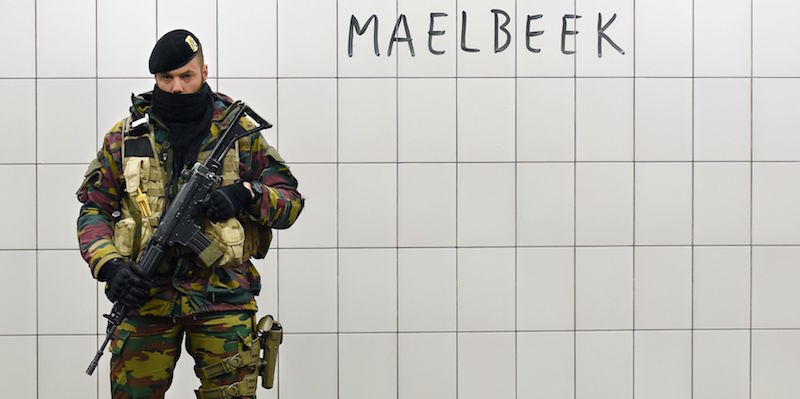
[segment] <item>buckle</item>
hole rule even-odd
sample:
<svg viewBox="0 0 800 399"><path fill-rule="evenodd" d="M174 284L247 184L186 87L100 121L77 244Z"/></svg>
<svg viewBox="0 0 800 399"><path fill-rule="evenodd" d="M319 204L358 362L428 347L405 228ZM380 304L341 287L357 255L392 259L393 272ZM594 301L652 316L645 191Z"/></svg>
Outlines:
<svg viewBox="0 0 800 399"><path fill-rule="evenodd" d="M232 384L225 387L224 392L229 398L233 398L241 396L239 386L239 382Z"/></svg>
<svg viewBox="0 0 800 399"><path fill-rule="evenodd" d="M237 353L237 354L231 357L225 362L228 367L231 367L231 369L226 371L231 371L234 369L241 368L245 366L243 360L241 356L241 353Z"/></svg>

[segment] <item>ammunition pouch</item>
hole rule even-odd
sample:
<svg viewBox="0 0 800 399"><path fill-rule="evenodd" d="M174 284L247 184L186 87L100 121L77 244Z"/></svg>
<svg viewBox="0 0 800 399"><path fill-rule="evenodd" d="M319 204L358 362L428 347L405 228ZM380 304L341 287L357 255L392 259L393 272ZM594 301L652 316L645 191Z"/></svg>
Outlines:
<svg viewBox="0 0 800 399"><path fill-rule="evenodd" d="M223 267L241 265L246 258L243 257L244 254L245 232L240 222L235 218L231 218L220 222L207 222L204 228L204 232L215 246L219 249L222 254L216 265Z"/></svg>

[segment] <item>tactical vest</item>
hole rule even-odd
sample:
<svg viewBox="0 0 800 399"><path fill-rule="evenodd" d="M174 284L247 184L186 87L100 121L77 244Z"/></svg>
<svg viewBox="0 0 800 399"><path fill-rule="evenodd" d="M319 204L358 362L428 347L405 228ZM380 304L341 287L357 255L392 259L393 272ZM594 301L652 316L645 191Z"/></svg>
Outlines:
<svg viewBox="0 0 800 399"><path fill-rule="evenodd" d="M115 223L113 241L121 255L138 260L144 248L156 229L165 210L166 196L167 174L157 154L152 124L135 129L138 134L131 133L132 116L124 121L122 145L122 171L125 182L125 191L122 195L121 218ZM206 221L203 227L205 233L223 255L218 260L209 262L203 259L198 263L208 267L238 266L256 252L253 247L258 246L258 242L245 243L245 229L235 216L227 220L219 222ZM221 186L230 185L239 179L239 145L237 141L234 147L227 152L223 162L221 174L222 178ZM210 150L200 152L197 161L202 163L208 158ZM262 241L254 238L251 231L251 240ZM259 230L254 226L249 226L255 231ZM251 249L245 253L244 247ZM216 125L212 125L212 129L217 129Z"/></svg>

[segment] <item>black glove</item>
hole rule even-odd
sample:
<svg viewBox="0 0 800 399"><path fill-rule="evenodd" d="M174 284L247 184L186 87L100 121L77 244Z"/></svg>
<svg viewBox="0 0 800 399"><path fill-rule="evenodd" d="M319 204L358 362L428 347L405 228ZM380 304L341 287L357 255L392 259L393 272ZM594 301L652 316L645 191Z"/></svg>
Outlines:
<svg viewBox="0 0 800 399"><path fill-rule="evenodd" d="M151 284L136 273L132 268L133 262L117 258L111 260L101 268L98 277L99 281L107 281L108 287L105 291L106 295L110 301L115 302L119 301L131 308L138 308L144 304L150 297L150 292Z"/></svg>
<svg viewBox="0 0 800 399"><path fill-rule="evenodd" d="M208 219L215 222L226 220L232 217L245 207L255 202L255 199L251 191L244 186L242 181L226 186L220 188L210 193L207 199L201 205Z"/></svg>

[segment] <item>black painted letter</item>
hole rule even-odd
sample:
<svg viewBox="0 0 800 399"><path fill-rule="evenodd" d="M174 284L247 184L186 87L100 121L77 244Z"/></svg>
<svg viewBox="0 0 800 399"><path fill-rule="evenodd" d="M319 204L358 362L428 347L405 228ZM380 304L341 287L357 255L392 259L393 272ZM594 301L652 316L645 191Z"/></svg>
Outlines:
<svg viewBox="0 0 800 399"><path fill-rule="evenodd" d="M393 45L396 42L407 42L409 46L411 57L415 56L415 54L412 40L408 25L407 24L406 17L403 13L399 17L393 30L392 36L390 40L387 56L391 56ZM397 38L397 32L401 22L405 31L405 37Z"/></svg>
<svg viewBox="0 0 800 399"><path fill-rule="evenodd" d="M433 50L432 43L433 36L438 35L444 35L445 31L434 30L434 19L437 17L445 17L449 14L443 13L430 13L430 27L428 33L429 37L428 38L428 46L429 50L432 54L439 55L443 54L446 52L444 51Z"/></svg>
<svg viewBox="0 0 800 399"><path fill-rule="evenodd" d="M470 52L479 52L480 50L478 49L468 48L466 44L466 35L467 17L467 13L464 11L462 11L462 17L461 44L461 48L463 51Z"/></svg>
<svg viewBox="0 0 800 399"><path fill-rule="evenodd" d="M544 16L541 14L527 16L526 33L526 46L528 50L534 53L538 53L541 51L540 49L531 47L531 38L542 35L545 31L531 31L531 22L534 20L540 19Z"/></svg>
<svg viewBox="0 0 800 399"><path fill-rule="evenodd" d="M602 57L602 39L606 39L612 47L622 54L624 55L626 53L622 49L607 36L604 32L614 21L616 18L616 13L612 16L610 20L604 25L602 23L602 14L598 12L598 37L597 41L598 57Z"/></svg>
<svg viewBox="0 0 800 399"><path fill-rule="evenodd" d="M579 31L575 30L576 31L567 30L567 19L577 19L582 17L579 15L565 14L562 19L562 23L561 46L561 50L563 54L573 54L576 52L572 50L566 50L565 40L567 35L577 35Z"/></svg>
<svg viewBox="0 0 800 399"><path fill-rule="evenodd" d="M511 36L510 32L505 28L510 22L510 17L505 11L498 9L492 9L491 11L494 15L494 52L496 53L504 51L509 45L511 40ZM506 35L506 40L502 47L498 47L499 40L498 36L501 29ZM505 22L501 25L499 25L499 15L503 15L505 18Z"/></svg>
<svg viewBox="0 0 800 399"><path fill-rule="evenodd" d="M374 14L369 17L362 30L358 22L358 21L354 15L351 15L350 27L349 28L348 49L348 53L349 57L353 57L353 36L354 30L360 35L364 34L369 26L373 19L375 20L375 25L373 29L374 37L374 47L375 55L379 57L378 36L378 17Z"/></svg>

